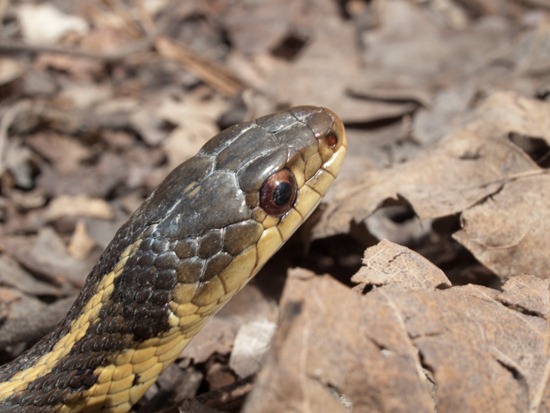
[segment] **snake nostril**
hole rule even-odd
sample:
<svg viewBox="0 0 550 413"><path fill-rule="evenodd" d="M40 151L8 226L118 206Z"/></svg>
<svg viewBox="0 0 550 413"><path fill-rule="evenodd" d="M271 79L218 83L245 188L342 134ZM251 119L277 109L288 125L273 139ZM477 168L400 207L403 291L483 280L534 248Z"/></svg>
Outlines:
<svg viewBox="0 0 550 413"><path fill-rule="evenodd" d="M327 146L333 149L337 146L338 140L338 138L335 133L331 133L327 135L326 140Z"/></svg>

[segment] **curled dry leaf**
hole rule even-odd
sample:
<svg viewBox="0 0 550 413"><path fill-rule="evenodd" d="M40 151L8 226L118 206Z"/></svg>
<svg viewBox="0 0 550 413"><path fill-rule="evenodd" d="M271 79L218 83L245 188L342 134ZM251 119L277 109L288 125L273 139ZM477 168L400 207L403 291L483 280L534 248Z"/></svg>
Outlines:
<svg viewBox="0 0 550 413"><path fill-rule="evenodd" d="M473 253L480 262L500 276L506 279L520 273L531 274L544 278L550 278L550 212L550 174L523 178L506 183L501 191L490 197L484 202L464 211L461 216L463 229L454 234L455 238Z"/></svg>
<svg viewBox="0 0 550 413"><path fill-rule="evenodd" d="M52 228L44 227L36 237L18 236L5 236L0 239L0 250L9 254L26 267L46 279L55 284L68 286L71 284L78 287L82 286L86 275L94 263L92 259L85 261L80 261L70 256L64 243L60 237Z"/></svg>
<svg viewBox="0 0 550 413"><path fill-rule="evenodd" d="M24 69L23 65L16 60L7 58L0 58L0 86L4 86L22 77L24 73Z"/></svg>
<svg viewBox="0 0 550 413"><path fill-rule="evenodd" d="M361 67L355 31L336 13L337 3L325 0L317 0L314 7L310 7L307 19L299 15L294 17L293 25L300 28L300 32L309 33L309 37L302 38L304 45L296 56L287 62L279 60L270 60L266 68L268 73L263 76L263 87L278 101L300 104L307 102L329 107L337 113L345 114L345 122L365 122L398 117L413 110L417 105L409 102L389 103L383 101L375 102L352 96L347 93L347 85L350 79L362 78ZM290 30L287 35L290 38L300 36Z"/></svg>
<svg viewBox="0 0 550 413"><path fill-rule="evenodd" d="M61 289L52 285L36 279L19 265L15 260L4 254L0 255L0 285L14 288L23 293L36 296L40 295L57 296L61 295Z"/></svg>
<svg viewBox="0 0 550 413"><path fill-rule="evenodd" d="M420 219L438 218L461 212L465 228L456 234L456 239L465 245L482 263L505 279L514 274L527 273L547 278L550 265L548 229L546 223L550 221L550 211L547 197L548 177L523 150L508 139L509 134L537 137L546 141L550 139L550 104L505 92L492 95L473 114L468 116L465 125L445 138L434 149L425 151L411 161L383 170L369 170L338 185L331 203L324 213L318 236L346 231L351 221L362 222L386 200L402 198L408 201Z"/></svg>
<svg viewBox="0 0 550 413"><path fill-rule="evenodd" d="M95 241L89 234L86 227L84 220L78 220L77 222L69 244L67 250L71 256L79 260L83 260L88 257L93 249L96 245Z"/></svg>
<svg viewBox="0 0 550 413"><path fill-rule="evenodd" d="M328 276L319 277L297 269L291 274L282 299L283 316L265 365L245 406L244 412L317 411L346 412L410 412L413 405L415 412L475 412L545 411L550 385L546 372L549 367L546 343L549 308L548 281L529 277L522 282L507 284L505 293L474 285L437 290L410 290L381 287L362 296L346 288ZM421 279L423 272L414 268L416 260L408 257L411 277ZM532 305L530 297L537 297L538 314L520 310ZM397 274L403 265L399 263L393 271ZM410 281L403 279L403 286L410 285Z"/></svg>
<svg viewBox="0 0 550 413"><path fill-rule="evenodd" d="M450 282L442 271L422 256L405 247L386 240L382 241L376 245L367 249L363 258L363 267L352 277L352 281L358 284L361 289L370 286L384 286L389 289L404 290L423 289L428 290L451 286Z"/></svg>
<svg viewBox="0 0 550 413"><path fill-rule="evenodd" d="M32 44L53 44L69 32L84 33L89 30L89 25L83 18L73 15L69 15L62 12L51 4L23 4L18 9L18 19L21 25L25 40Z"/></svg>
<svg viewBox="0 0 550 413"><path fill-rule="evenodd" d="M257 372L260 368L263 357L269 346L276 327L276 323L265 321L252 321L241 326L236 336L230 358L229 366L241 377L247 377Z"/></svg>
<svg viewBox="0 0 550 413"><path fill-rule="evenodd" d="M216 134L219 130L217 123L217 119L228 107L227 103L221 99L217 98L206 100L184 99L182 101L176 101L172 99L165 99L158 109L158 115L165 121L175 126L175 128L162 143L163 148L168 158L169 167L173 168L182 162L194 155L210 137Z"/></svg>
<svg viewBox="0 0 550 413"><path fill-rule="evenodd" d="M504 284L503 289L503 293L499 295L497 299L505 305L511 308L516 308L521 312L544 318L548 316L549 298L549 294L545 293L545 288L547 291L547 284L536 277L526 275L518 277L513 277ZM538 294L532 294L533 290L540 289Z"/></svg>
<svg viewBox="0 0 550 413"><path fill-rule="evenodd" d="M430 385L423 373L417 350L412 346L400 316L390 304L372 303L379 307L365 306L366 299L335 281L329 276L317 277L304 270L293 270L290 275L281 302L281 322L262 370L244 408L244 413L293 411L360 412L406 411L413 404L417 412L432 412L435 405L430 396Z"/></svg>
<svg viewBox="0 0 550 413"><path fill-rule="evenodd" d="M78 140L70 137L53 133L38 133L26 139L26 144L48 160L62 173L68 174L75 173L81 166L82 161L91 155L86 147Z"/></svg>
<svg viewBox="0 0 550 413"><path fill-rule="evenodd" d="M104 198L124 181L128 173L128 161L110 152L104 152L99 157L97 163L90 165L79 165L78 168L71 172L64 170L51 168L44 165L40 175L37 180L38 185L43 187L47 194L58 195L70 195L85 194L90 197L99 198Z"/></svg>
<svg viewBox="0 0 550 413"><path fill-rule="evenodd" d="M98 198L93 198L83 195L78 195L72 196L62 195L55 198L48 206L45 213L45 216L48 221L54 221L66 217L88 217L109 220L113 218L114 214L110 205L102 199Z"/></svg>
<svg viewBox="0 0 550 413"><path fill-rule="evenodd" d="M0 314L0 350L5 349L7 346L24 342L31 342L36 340L52 330L56 325L62 316L65 315L73 301L74 297L57 301L57 302L51 305L46 305L38 299L29 296L13 289L0 287L0 302L3 306L3 314Z"/></svg>
<svg viewBox="0 0 550 413"><path fill-rule="evenodd" d="M384 170L366 170L354 179L350 179L338 185L335 200L336 204L326 212L328 226L336 232L347 229L347 222L354 220L360 222L368 216L386 199L401 196L409 201L420 219L436 218L460 212L499 190L503 181L508 177L538 169L537 165L518 147L510 143L502 129L498 135L494 134L500 120L493 117L495 112L503 113L499 107L504 99L510 117L514 119L513 107L509 107L510 94L497 94L478 110L470 123L448 136L434 149L425 151L413 160ZM511 124L509 120L506 130L533 136L532 132L536 132L531 125L549 105L539 101L540 110L524 112L522 107L527 102L535 103L529 99L516 97L518 102L515 112L522 111L515 118L518 122ZM482 119L491 117L492 126L488 127ZM550 127L546 133L550 135Z"/></svg>
<svg viewBox="0 0 550 413"><path fill-rule="evenodd" d="M0 164L0 168L6 168L11 174L15 183L21 188L30 189L33 185L33 179L32 177L33 173L30 160L32 155L29 149L23 145L20 139L13 139L7 142L5 153L5 159Z"/></svg>

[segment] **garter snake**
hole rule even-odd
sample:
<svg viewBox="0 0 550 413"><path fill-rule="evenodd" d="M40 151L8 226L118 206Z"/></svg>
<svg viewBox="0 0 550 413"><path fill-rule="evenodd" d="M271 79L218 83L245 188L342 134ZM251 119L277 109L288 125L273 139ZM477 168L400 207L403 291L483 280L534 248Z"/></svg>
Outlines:
<svg viewBox="0 0 550 413"><path fill-rule="evenodd" d="M223 131L206 143L198 154L173 170L118 231L87 278L85 285L65 318L55 330L18 358L0 368L0 412L126 412L177 357L206 322L237 292L248 282L314 210L340 170L346 150L346 142L343 124L329 109L301 106L239 124Z"/></svg>

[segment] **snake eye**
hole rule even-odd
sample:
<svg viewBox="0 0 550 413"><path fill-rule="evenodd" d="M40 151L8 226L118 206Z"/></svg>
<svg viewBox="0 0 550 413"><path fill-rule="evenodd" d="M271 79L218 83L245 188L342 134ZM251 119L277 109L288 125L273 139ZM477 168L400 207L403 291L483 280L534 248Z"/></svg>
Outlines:
<svg viewBox="0 0 550 413"><path fill-rule="evenodd" d="M270 215L277 216L281 216L291 209L296 199L297 189L297 184L293 174L289 169L282 169L269 177L264 183L260 191L260 207Z"/></svg>

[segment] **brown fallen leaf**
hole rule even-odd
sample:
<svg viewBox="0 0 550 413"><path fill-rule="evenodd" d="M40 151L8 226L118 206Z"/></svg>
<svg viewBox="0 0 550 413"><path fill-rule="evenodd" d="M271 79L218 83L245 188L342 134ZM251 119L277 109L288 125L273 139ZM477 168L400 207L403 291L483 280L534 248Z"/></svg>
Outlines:
<svg viewBox="0 0 550 413"><path fill-rule="evenodd" d="M24 72L23 65L15 59L7 58L0 58L0 86L3 87L21 78Z"/></svg>
<svg viewBox="0 0 550 413"><path fill-rule="evenodd" d="M442 271L420 255L407 248L383 239L382 241L376 245L367 249L363 258L363 267L350 279L362 290L370 286L382 286L394 290L411 290L416 289L433 290L451 286L450 282Z"/></svg>
<svg viewBox="0 0 550 413"><path fill-rule="evenodd" d="M273 340L268 356L243 409L244 413L293 411L298 412L406 412L413 405L416 412L434 412L435 405L430 396L430 384L426 377L417 351L412 344L399 314L391 304L371 306L365 305L369 295L363 297L340 284L328 276L318 277L305 270L298 269L290 272L281 302L281 322Z"/></svg>
<svg viewBox="0 0 550 413"><path fill-rule="evenodd" d="M95 262L96 257L91 257L85 261L80 261L70 256L63 241L55 231L49 227L44 227L36 237L18 236L5 236L0 238L0 249L15 258L19 263L53 283L59 285L63 285L69 283L78 288L82 287L87 274Z"/></svg>
<svg viewBox="0 0 550 413"><path fill-rule="evenodd" d="M163 121L159 116L158 112L159 108L164 102L165 96L161 95L155 95L157 96L152 96L142 105L131 113L129 117L129 122L133 129L137 131L144 141L150 145L155 146L161 143L167 136L167 132Z"/></svg>
<svg viewBox="0 0 550 413"><path fill-rule="evenodd" d="M526 275L518 277L513 277L506 282L503 287L503 293L496 298L508 307L517 309L521 312L544 318L548 318L549 302L550 297L545 288L546 283L533 276ZM533 290L538 292L533 295Z"/></svg>
<svg viewBox="0 0 550 413"><path fill-rule="evenodd" d="M271 57L264 57L268 63L264 65L265 74L261 73L262 85L276 100L292 105L312 102L317 105L326 106L343 115L346 122L367 122L398 117L411 112L417 107L416 103L398 102L371 101L347 94L349 82L362 76L358 47L354 31L336 12L337 4L327 0L315 1L315 7L310 7L306 16L300 8L289 7L290 21L284 23L289 26L285 38L304 37L304 44L294 58L287 61ZM269 8L269 2L259 8ZM290 28L297 27L299 32Z"/></svg>
<svg viewBox="0 0 550 413"><path fill-rule="evenodd" d="M463 211L461 218L463 229L453 234L454 238L471 251L480 262L500 276L506 279L516 274L530 274L543 278L550 278L550 234L550 176L546 175L522 178L506 183L502 189L484 202Z"/></svg>
<svg viewBox="0 0 550 413"><path fill-rule="evenodd" d="M397 1L377 3L373 10L376 14L379 29L368 32L364 41L366 46L364 53L367 65L373 69L373 77L381 70L397 78L413 78L420 84L431 84L456 82L456 77L463 76L481 67L486 68L495 57L498 47L511 41L514 33L502 18L493 18L490 24L482 19L469 21L466 30L449 27L458 23L449 21L442 23L446 16L443 12L439 19L434 19L434 11L439 6L420 7L406 0ZM447 11L458 4L450 3L446 5ZM467 1L458 3L472 3ZM443 37L446 41L440 42ZM393 53L388 53L389 48Z"/></svg>
<svg viewBox="0 0 550 413"><path fill-rule="evenodd" d="M502 184L502 180L526 172L539 170L536 164L518 147L510 143L507 139L506 131L514 131L527 135L541 131L532 125L549 104L537 102L538 111L532 110L524 111L523 106L532 100L511 94L496 94L475 112L473 120L447 137L434 149L425 151L411 161L383 170L367 170L353 180L349 180L339 185L335 197L340 203L336 211L326 211L332 219L326 223L340 229L345 228L342 221L349 218L349 213L353 210L353 216L356 221L361 221L374 211L385 199L401 196L409 201L420 219L435 218L460 212L498 190ZM496 111L510 119L516 119L515 124L508 120L508 127L500 129L501 121L493 116ZM518 101L515 109L509 105L511 98ZM506 109L501 109L500 105L505 105Z"/></svg>
<svg viewBox="0 0 550 413"><path fill-rule="evenodd" d="M91 155L89 151L76 139L66 136L50 133L38 133L29 137L25 142L33 149L48 160L55 164L56 168L65 173L74 173L79 169L81 162Z"/></svg>
<svg viewBox="0 0 550 413"><path fill-rule="evenodd" d="M299 12L299 4L291 0L284 0L276 3L270 2L260 2L248 4L246 8L237 7L230 8L227 14L225 22L227 27L228 35L240 51L249 55L256 55L269 52L282 42L292 28L292 17L296 16ZM252 14L255 19L249 19Z"/></svg>
<svg viewBox="0 0 550 413"><path fill-rule="evenodd" d="M69 173L63 170L59 170L43 165L41 173L37 180L37 184L43 187L46 193L53 196L64 195L72 195L85 194L90 197L99 198L104 198L122 182L127 175L128 166L126 160L110 152L105 152L100 155L96 164L90 165L81 165L73 172Z"/></svg>
<svg viewBox="0 0 550 413"><path fill-rule="evenodd" d="M67 217L89 217L107 220L111 220L114 215L112 208L107 202L102 199L96 198L91 198L85 195L77 195L73 196L61 195L52 200L46 209L45 214L45 218L49 221L53 221Z"/></svg>
<svg viewBox="0 0 550 413"><path fill-rule="evenodd" d="M292 104L327 105L346 120L350 147L345 167L334 188L341 195L324 198L328 220L316 223L315 236L338 235L313 242L307 229L299 235L310 248L307 260L293 254L293 261L346 280L359 268L365 247L384 237L418 250L444 270L445 274L405 248L385 241L367 251L361 274L363 298L332 281L324 292L313 279L288 297L307 310L282 324L291 341L284 349L295 363L288 367L283 356L276 361L289 371L289 396L314 388L294 407L304 411L311 400L318 411L431 411L476 411L470 403L481 403L488 412L509 410L524 413L527 405L519 399L528 393L530 413L549 411L549 391L544 378L533 386L527 375L540 373L539 347L532 347L533 335L513 323L547 319L547 285L531 275L547 272L546 205L544 169L550 165L548 100L550 64L548 0L366 1L303 0L278 2L167 2L163 1L129 2L95 0L66 7L57 27L39 27L21 15L28 2L10 2L0 52L22 64L4 64L0 111L0 244L7 252L0 257L0 284L51 301L75 290L66 277L86 275L74 258L93 255L109 243L115 230L172 167L189 156L221 126L267 113ZM257 323L273 322L279 311L271 289L263 286L212 322L194 344L192 354L171 367L134 411L152 412L197 394L202 405L228 411L226 388L216 393L214 404L206 403L214 388L256 369L258 353L243 359ZM61 196L81 195L108 201L115 216L111 222L83 215L44 220L47 205ZM444 277L483 284L489 268L500 273L503 291L449 286ZM29 30L50 30L56 42L44 48L29 43ZM488 351L483 338L507 340L524 355L519 365L514 354L499 342ZM450 236L459 229L461 215L466 225L462 232L479 262ZM67 32L66 17L86 21L86 32ZM317 362L317 354L327 359L296 381L293 374ZM10 313L3 299L13 293L0 294L0 321ZM3 265L10 252L23 267ZM252 85L235 99L219 97L243 89L243 85ZM35 234L49 222L56 232ZM485 393L488 375L493 379L493 394ZM516 383L529 383L517 398ZM11 358L12 348L0 353L2 361ZM522 187L532 205L517 197ZM249 391L249 380L234 399ZM508 337L511 328L521 337ZM13 354L25 345L17 343ZM529 270L530 276L515 276ZM536 338L546 344L546 335Z"/></svg>
<svg viewBox="0 0 550 413"><path fill-rule="evenodd" d="M401 196L409 202L420 219L426 219L455 214L473 205L480 200L496 192L501 186L499 179L508 173L519 173L531 170L537 166L519 149L503 142L481 142L476 135L465 132L452 136L432 151L425 151L412 161L382 170L364 169L353 178L337 182L330 206L324 211L322 223L318 227L323 236L347 232L351 221L362 222L388 199L397 200Z"/></svg>
<svg viewBox="0 0 550 413"><path fill-rule="evenodd" d="M526 97L517 93L502 91L490 94L474 112L472 117L466 117L469 121L464 128L479 135L482 139L495 140L508 140L511 134L516 134L543 139L550 145L550 106L550 102L542 100Z"/></svg>
<svg viewBox="0 0 550 413"><path fill-rule="evenodd" d="M269 347L271 340L276 328L275 322L263 321L253 321L241 325L235 337L229 363L229 367L240 377L247 377L259 371L263 357Z"/></svg>
<svg viewBox="0 0 550 413"><path fill-rule="evenodd" d="M8 346L25 342L33 342L52 330L57 324L62 317L66 314L75 298L74 296L60 300L51 305L47 305L35 298L31 297L16 290L0 287L0 302L3 308L3 312L0 325L0 350L4 350Z"/></svg>
<svg viewBox="0 0 550 413"><path fill-rule="evenodd" d="M12 287L25 294L36 296L59 296L63 295L62 289L51 284L40 281L35 278L25 270L12 258L5 254L1 254L0 257L0 286Z"/></svg>
<svg viewBox="0 0 550 413"><path fill-rule="evenodd" d="M96 245L95 241L89 234L86 227L84 220L78 220L76 224L75 229L72 235L71 239L67 248L68 253L73 257L79 260L83 260L87 258L90 254Z"/></svg>
<svg viewBox="0 0 550 413"><path fill-rule="evenodd" d="M484 264L499 275L506 278L514 274L525 273L546 277L550 258L547 253L549 240L546 225L550 216L545 188L549 185L543 171L521 148L510 142L508 136L513 133L550 140L550 125L545 114L550 113L550 104L507 92L494 94L481 104L466 120L464 125L445 138L434 149L424 151L411 161L383 170L366 170L336 185L334 194L316 230L322 236L347 232L351 221L363 222L386 201L403 199L410 204L420 220L443 217L463 212L463 221L469 226L455 236ZM514 248L525 237L525 248ZM516 251L521 257L513 258L510 251ZM493 220L492 224L485 218L490 214ZM499 234L506 235L497 241Z"/></svg>
<svg viewBox="0 0 550 413"><path fill-rule="evenodd" d="M195 155L208 139L220 131L217 122L219 117L228 107L226 102L221 99L217 98L206 100L194 98L182 98L178 100L170 99L165 99L156 112L165 121L175 126L175 129L167 136L162 145L168 158L168 167L172 169L190 157Z"/></svg>
<svg viewBox="0 0 550 413"><path fill-rule="evenodd" d="M443 290L399 290L381 287L361 297L327 276L319 277L301 269L291 272L282 300L282 319L264 367L245 405L244 412L317 411L346 412L410 412L413 405L415 412L525 412L546 411L550 403L549 381L547 375L549 361L546 345L548 335L547 320L549 312L548 281L531 277L527 282L510 284L505 294L507 301L525 301L527 291L545 305L540 314L518 311L518 307L505 305L498 299L503 293L480 286L453 287ZM412 264L410 276L421 278L423 273L416 270ZM393 272L399 272L402 265L397 265ZM405 287L411 281L403 279Z"/></svg>

